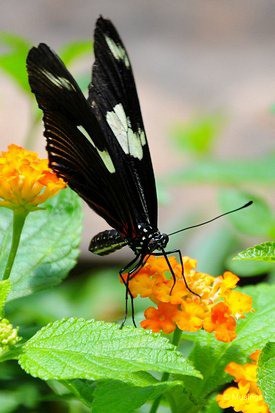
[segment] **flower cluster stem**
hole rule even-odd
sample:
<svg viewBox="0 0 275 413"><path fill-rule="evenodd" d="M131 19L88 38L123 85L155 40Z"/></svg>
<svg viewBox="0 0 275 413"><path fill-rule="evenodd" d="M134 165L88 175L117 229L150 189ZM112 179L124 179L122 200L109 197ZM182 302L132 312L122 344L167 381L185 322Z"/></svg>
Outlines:
<svg viewBox="0 0 275 413"><path fill-rule="evenodd" d="M18 211L14 210L13 213L13 220L12 239L11 246L6 266L3 277L3 281L9 279L14 262L15 258L18 248L22 232L23 227L27 216L28 215L28 211Z"/></svg>
<svg viewBox="0 0 275 413"><path fill-rule="evenodd" d="M182 331L180 329L176 328L173 335L172 344L176 346L177 347L179 343ZM154 401L151 407L150 412L151 413L156 413L159 406L160 402L162 398L162 395L157 398ZM162 376L160 381L163 382L164 382L168 381L170 374L166 372L164 372Z"/></svg>

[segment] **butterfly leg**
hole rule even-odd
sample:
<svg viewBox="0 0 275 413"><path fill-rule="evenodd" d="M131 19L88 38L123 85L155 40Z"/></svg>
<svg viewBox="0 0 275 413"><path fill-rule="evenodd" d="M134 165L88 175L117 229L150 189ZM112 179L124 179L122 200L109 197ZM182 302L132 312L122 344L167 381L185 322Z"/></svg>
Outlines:
<svg viewBox="0 0 275 413"><path fill-rule="evenodd" d="M199 295L190 289L186 280L184 273L184 268L181 250L177 249L169 251L165 251L164 248L160 253L156 252L152 253L152 255L157 256L164 256L167 263L168 267L173 279L173 284L170 293L171 294L172 292L176 282L176 278L174 272L170 263L167 256L173 254L178 254L179 261L181 265L181 273L187 290L193 294L198 296L201 297Z"/></svg>
<svg viewBox="0 0 275 413"><path fill-rule="evenodd" d="M122 323L120 327L122 329L126 321L128 314L128 296L130 296L131 304L131 311L133 324L136 328L137 327L135 322L134 315L134 299L129 288L129 282L133 277L138 270L143 266L143 261L144 257L139 255L138 255L123 268L119 271L119 275L122 281L125 286L126 291L125 294L125 315ZM124 279L123 275L127 270L133 266L134 264L134 266L128 273L126 280Z"/></svg>

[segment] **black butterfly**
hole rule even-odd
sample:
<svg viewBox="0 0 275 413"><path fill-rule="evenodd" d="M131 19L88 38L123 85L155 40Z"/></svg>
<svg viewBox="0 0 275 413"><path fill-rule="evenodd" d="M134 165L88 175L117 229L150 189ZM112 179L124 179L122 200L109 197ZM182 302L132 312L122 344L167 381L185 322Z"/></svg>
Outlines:
<svg viewBox="0 0 275 413"><path fill-rule="evenodd" d="M95 60L92 70L92 80L89 86L89 96L86 100L76 82L57 55L45 44L32 48L27 56L27 67L31 89L35 95L39 106L43 111L43 117L50 167L67 182L69 186L81 196L94 211L104 218L113 229L100 232L91 241L89 249L94 253L100 255L108 254L127 245L135 252L135 258L120 271L120 275L129 270L127 292L129 279L143 266L149 254L162 254L167 257L165 250L169 237L158 230L157 219L158 214L156 188L154 174L134 79L128 54L112 22L99 16L97 21L94 36L94 46ZM167 258L167 263L173 275L173 271Z"/></svg>
<svg viewBox="0 0 275 413"><path fill-rule="evenodd" d="M124 272L128 272L126 287L126 298L130 294L132 301L132 317L134 322L133 309L133 300L128 287L129 280L145 263L149 255L163 255L175 281L175 276L166 254L178 253L183 272L182 256L180 250L164 251L169 239L168 235L159 231L157 221L157 199L155 181L149 149L142 118L134 79L128 54L112 22L99 16L97 21L94 36L94 46L95 60L92 70L92 80L89 86L89 95L87 100L59 57L45 44L32 48L27 56L27 67L31 89L35 95L39 106L43 111L43 117L50 167L67 182L69 186L81 196L94 211L104 218L113 229L101 232L92 239L89 248L91 252L100 255L108 254L129 244L136 257L120 271L121 279Z"/></svg>

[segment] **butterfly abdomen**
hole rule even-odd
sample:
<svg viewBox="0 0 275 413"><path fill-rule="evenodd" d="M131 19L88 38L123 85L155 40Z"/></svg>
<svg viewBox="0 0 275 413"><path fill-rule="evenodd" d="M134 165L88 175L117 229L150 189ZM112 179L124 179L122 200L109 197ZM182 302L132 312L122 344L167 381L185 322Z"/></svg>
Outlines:
<svg viewBox="0 0 275 413"><path fill-rule="evenodd" d="M127 240L123 239L120 234L119 232L114 229L110 229L112 230L106 230L95 235L92 239L89 246L89 250L95 254L103 256L103 255L107 255L123 247L128 244Z"/></svg>

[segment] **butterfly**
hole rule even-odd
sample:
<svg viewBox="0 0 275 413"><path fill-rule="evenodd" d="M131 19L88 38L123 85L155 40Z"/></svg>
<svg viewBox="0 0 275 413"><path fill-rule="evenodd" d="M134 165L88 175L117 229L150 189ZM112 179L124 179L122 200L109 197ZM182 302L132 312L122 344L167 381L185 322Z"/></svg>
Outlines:
<svg viewBox="0 0 275 413"><path fill-rule="evenodd" d="M42 43L30 50L27 59L27 68L30 87L36 98L39 107L43 112L44 132L50 167L60 177L99 215L104 218L111 228L93 236L88 250L99 255L106 255L127 245L134 251L134 258L120 270L120 276L126 287L126 318L127 314L127 298L130 294L132 306L132 318L135 325L134 317L133 298L129 289L129 281L145 263L150 255L163 255L174 280L175 276L168 258L168 254L177 253L184 277L183 261L180 250L165 251L170 236L158 230L158 208L155 179L148 143L144 127L136 88L129 56L117 31L110 20L99 17L96 23L94 35L94 49L95 59L92 69L92 76L87 99L83 95L78 85L61 60L47 45ZM126 280L122 275L127 272Z"/></svg>

